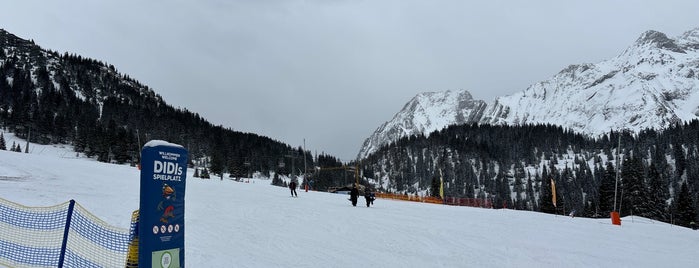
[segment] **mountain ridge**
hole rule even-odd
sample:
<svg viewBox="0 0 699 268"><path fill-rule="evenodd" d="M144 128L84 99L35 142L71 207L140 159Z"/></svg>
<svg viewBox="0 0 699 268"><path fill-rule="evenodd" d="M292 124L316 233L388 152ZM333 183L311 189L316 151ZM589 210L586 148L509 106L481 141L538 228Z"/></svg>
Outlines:
<svg viewBox="0 0 699 268"><path fill-rule="evenodd" d="M175 108L165 102L155 91L124 74L119 73L114 66L93 59L66 53L62 54L41 48L32 41L23 39L0 28L0 127L9 132L14 133L20 138L39 144L71 144L75 151L103 162L128 163L134 164L140 161L140 147L145 141L159 139L181 144L187 147L193 158L209 157L211 173L222 174L226 170L244 173L256 171L267 172L278 169L278 162L292 162L284 156L297 149L286 144L261 135L236 131L212 124L197 114L182 108ZM258 162L257 166L245 167L244 162Z"/></svg>
<svg viewBox="0 0 699 268"><path fill-rule="evenodd" d="M394 141L401 137L430 132L441 129L444 125L450 122L465 123L470 122L479 117L485 108L486 102L479 100L475 100L468 91L462 90L460 91L430 92L421 93L417 95L404 105L402 111L412 111L410 112L400 112L395 115L391 121L386 122L379 127L375 133L380 133L367 138L363 144L362 148L367 148L367 150L374 151L384 144L381 139L382 136L388 136ZM391 124L391 122L400 122L396 124Z"/></svg>
<svg viewBox="0 0 699 268"><path fill-rule="evenodd" d="M643 33L616 57L596 63L572 64L551 77L531 85L523 90L509 95L498 97L490 103L483 102L483 109L472 110L455 107L456 111L443 111L443 114L462 113L465 120L454 120L450 117L431 117L406 105L390 120L381 125L364 143L358 154L358 158L364 158L381 147L407 135L398 135L398 129L407 125L402 119L421 116L421 121L440 123L427 128L406 129L401 132L426 135L452 124L465 124L469 123L522 125L527 124L555 124L587 135L599 135L614 130L623 129L637 131L647 128L662 129L674 124L699 118L699 28L694 28L675 38L670 38L658 31L650 30ZM471 94L464 89L457 94ZM434 106L439 107L443 105L435 102ZM480 100L468 100L469 104ZM425 108L431 104L424 103Z"/></svg>

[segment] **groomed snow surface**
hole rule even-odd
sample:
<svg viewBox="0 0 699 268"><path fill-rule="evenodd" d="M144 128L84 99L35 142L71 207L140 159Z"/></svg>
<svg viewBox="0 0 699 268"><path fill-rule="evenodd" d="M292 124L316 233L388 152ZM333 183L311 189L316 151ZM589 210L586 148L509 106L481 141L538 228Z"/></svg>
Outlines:
<svg viewBox="0 0 699 268"><path fill-rule="evenodd" d="M521 211L457 207L378 199L373 207L367 208L363 199L353 208L345 195L299 190L299 198L292 198L287 188L271 186L268 179L251 179L249 183L236 182L227 178L206 180L193 177L190 169L187 179L186 206L186 265L190 267L699 267L699 232L638 217L623 217L622 226L614 226L609 219L590 219ZM64 158L65 154L30 154L0 151L0 197L28 206L50 206L72 199L108 223L127 229L132 211L138 209L139 171L135 167L101 163L81 158Z"/></svg>

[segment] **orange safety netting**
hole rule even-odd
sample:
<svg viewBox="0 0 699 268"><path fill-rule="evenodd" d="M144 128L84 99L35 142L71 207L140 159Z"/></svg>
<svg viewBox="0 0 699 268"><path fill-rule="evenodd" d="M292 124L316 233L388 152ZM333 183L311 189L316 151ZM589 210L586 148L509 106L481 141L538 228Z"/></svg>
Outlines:
<svg viewBox="0 0 699 268"><path fill-rule="evenodd" d="M416 195L399 194L385 193L375 193L377 198L391 199L417 202L449 205L460 206L481 207L488 208L492 208L492 204L491 200L486 199L468 198L464 198L446 197L442 199L438 197L427 197Z"/></svg>

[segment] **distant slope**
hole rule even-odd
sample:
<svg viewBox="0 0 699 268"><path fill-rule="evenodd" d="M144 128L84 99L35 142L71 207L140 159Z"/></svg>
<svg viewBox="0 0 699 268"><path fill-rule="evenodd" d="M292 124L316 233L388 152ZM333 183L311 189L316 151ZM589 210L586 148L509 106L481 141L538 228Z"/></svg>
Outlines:
<svg viewBox="0 0 699 268"><path fill-rule="evenodd" d="M699 27L673 39L660 32L646 31L629 47L616 57L596 64L572 65L550 78L530 86L521 92L498 98L487 105L477 100L465 100L462 96L471 95L465 91L454 93L420 93L390 120L382 125L364 142L358 156L363 159L382 146L406 136L417 134L427 135L432 131L441 129L451 124L475 123L488 124L554 124L582 133L595 135L618 129L626 129L636 131L648 128L662 129L672 124L699 118ZM414 123L416 117L421 122L430 122L429 127ZM443 98L425 98L425 95L446 96ZM476 105L450 105L454 103L467 103ZM424 113L433 109L440 112Z"/></svg>

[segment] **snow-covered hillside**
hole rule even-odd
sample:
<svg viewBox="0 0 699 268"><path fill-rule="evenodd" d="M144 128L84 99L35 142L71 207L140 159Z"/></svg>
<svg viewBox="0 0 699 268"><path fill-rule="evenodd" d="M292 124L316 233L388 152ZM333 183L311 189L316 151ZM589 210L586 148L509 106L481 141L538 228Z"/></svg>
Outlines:
<svg viewBox="0 0 699 268"><path fill-rule="evenodd" d="M380 147L405 136L417 133L428 134L451 124L474 123L501 124L555 124L578 132L595 135L615 129L626 129L634 131L649 128L661 129L675 123L699 118L699 27L673 39L660 32L646 31L629 47L616 57L596 64L571 65L552 77L532 85L520 92L499 98L479 109L456 107L440 113L426 113L408 108L415 99L403 108L394 118L377 129L366 141L358 156L363 158ZM423 110L440 110L442 106L459 101L453 98L435 101L422 103ZM410 122L414 117L427 122L433 122L430 128L422 128L418 125L412 128ZM448 96L469 95L465 90L457 93L447 93ZM452 114L462 114L464 121L455 120ZM471 103L480 102L471 99Z"/></svg>
<svg viewBox="0 0 699 268"><path fill-rule="evenodd" d="M628 129L636 131L647 128L664 128L673 123L696 119L699 106L699 52L696 48L699 44L693 37L699 36L699 27L676 39L671 39L659 32L649 31L642 34L635 43L615 58L595 64L572 65L547 80L533 85L521 92L496 99L494 104L489 107L480 123L503 124L550 123L570 128L576 131L591 134L600 134L613 129Z"/></svg>
<svg viewBox="0 0 699 268"><path fill-rule="evenodd" d="M30 71L33 90L39 95L46 89L42 88L42 83L48 82L52 84L50 88L84 101L93 101L102 106L107 98L114 97L119 99L133 101L133 96L147 97L157 102L162 102L162 98L149 88L140 84L124 75L118 73L114 67L103 64L97 64L97 61L86 58L67 59L56 52L43 49L32 41L22 39L0 28L0 56L0 66L7 64L10 71L2 73L7 76L7 85L12 86L14 82L12 66L20 66ZM79 75L81 79L89 79L87 77L101 75L101 81L95 83L90 87L82 87L70 80ZM75 62L87 63L91 61L95 64L91 70L81 70L82 72L75 73ZM47 81L40 81L39 76L45 76ZM120 86L119 90L113 89L116 85Z"/></svg>
<svg viewBox="0 0 699 268"><path fill-rule="evenodd" d="M361 200L359 207L352 207L346 196L321 192L299 192L299 198L290 198L288 189L271 186L268 179L252 179L248 184L229 180L193 178L191 169L188 173L186 207L186 263L192 267L517 267L699 267L699 257L695 251L699 243L699 232L641 218L624 218L622 226L612 226L609 219L594 220L521 211L455 207L378 199L373 207L367 208ZM22 153L0 151L0 198L30 206L48 206L74 199L106 222L128 229L131 212L138 208L139 172L135 167L102 163L81 158L60 157L71 153L54 147L56 154Z"/></svg>

